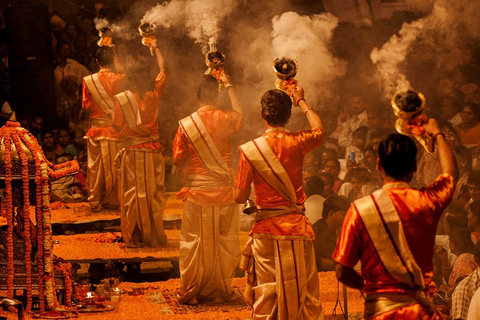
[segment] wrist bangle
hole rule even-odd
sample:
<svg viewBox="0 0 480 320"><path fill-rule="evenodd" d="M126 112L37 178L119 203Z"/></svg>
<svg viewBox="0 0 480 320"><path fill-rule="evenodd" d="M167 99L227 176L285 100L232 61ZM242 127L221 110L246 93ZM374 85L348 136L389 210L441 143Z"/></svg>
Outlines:
<svg viewBox="0 0 480 320"><path fill-rule="evenodd" d="M445 140L445 135L441 132L437 132L439 133L434 134L432 138L433 141L435 141L438 135L441 135Z"/></svg>
<svg viewBox="0 0 480 320"><path fill-rule="evenodd" d="M308 108L304 111L304 115L306 116L308 111L312 110L314 109L310 107Z"/></svg>
<svg viewBox="0 0 480 320"><path fill-rule="evenodd" d="M300 98L297 102L296 106L298 107L300 102L303 101L307 102L306 101L304 98Z"/></svg>
<svg viewBox="0 0 480 320"><path fill-rule="evenodd" d="M234 85L230 83L224 85L225 88L234 87Z"/></svg>

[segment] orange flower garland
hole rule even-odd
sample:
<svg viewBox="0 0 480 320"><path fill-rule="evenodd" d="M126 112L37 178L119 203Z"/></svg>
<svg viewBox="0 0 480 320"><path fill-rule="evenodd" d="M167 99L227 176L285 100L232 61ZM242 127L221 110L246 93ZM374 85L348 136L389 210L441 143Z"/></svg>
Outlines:
<svg viewBox="0 0 480 320"><path fill-rule="evenodd" d="M25 256L27 296L27 310L31 310L32 300L32 263L31 259L32 243L36 239L38 268L38 289L40 297L40 308L41 312L45 311L45 300L48 309L53 308L57 304L55 294L54 272L52 246L52 233L50 217L49 194L49 177L58 178L75 173L79 168L78 163L74 161L55 166L46 159L40 146L28 130L22 128L18 122L8 121L6 126L0 128L0 132L5 148L5 209L2 205L2 212L7 220L7 296L12 299L14 295L14 278L15 272L14 267L13 218L14 214L12 180L12 146L16 149L22 165L23 198L22 217L24 226L23 237L25 244ZM29 178L28 157L23 147L22 142L33 155L35 170L36 198L36 218L37 234L33 233L29 209L30 204L29 197ZM67 303L71 305L71 280L70 269L62 265L61 270L65 278L66 296Z"/></svg>
<svg viewBox="0 0 480 320"><path fill-rule="evenodd" d="M61 271L64 277L65 291L65 303L67 306L71 306L72 302L71 297L72 299L72 285L71 264L67 262L66 262L61 258L57 257L54 262L54 266L55 270Z"/></svg>
<svg viewBox="0 0 480 320"><path fill-rule="evenodd" d="M16 134L12 134L11 137L21 161L22 165L23 199L23 208L22 212L23 224L24 231L25 253L24 252L25 260L26 279L27 295L27 303L26 310L28 313L31 309L32 301L32 284L31 265L32 267L31 255L32 245L30 237L30 218L29 209L30 205L29 196L29 183L28 160L24 150L21 145L18 137Z"/></svg>
<svg viewBox="0 0 480 320"><path fill-rule="evenodd" d="M12 178L11 148L11 144L10 137L4 137L5 153L5 188L6 208L7 230L7 297L12 300L14 296L14 271L13 238L13 201ZM7 126L8 128L8 121Z"/></svg>
<svg viewBox="0 0 480 320"><path fill-rule="evenodd" d="M44 267L43 232L44 234L43 225L43 214L42 191L42 182L48 179L48 177L42 177L41 164L43 158L43 153L37 143L33 143L34 137L29 133L24 136L22 140L27 146L32 153L34 159L35 167L36 200L36 212L37 234L37 252L38 274L38 288L39 296L43 297L45 293ZM45 312L45 299L39 299L40 312Z"/></svg>

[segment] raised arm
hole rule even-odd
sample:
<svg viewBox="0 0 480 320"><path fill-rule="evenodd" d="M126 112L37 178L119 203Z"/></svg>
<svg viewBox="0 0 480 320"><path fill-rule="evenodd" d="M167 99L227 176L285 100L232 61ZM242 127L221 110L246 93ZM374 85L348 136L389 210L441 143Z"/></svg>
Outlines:
<svg viewBox="0 0 480 320"><path fill-rule="evenodd" d="M156 39L149 43L150 48L154 48L154 50L156 57L158 66L161 73L164 73L165 71L165 60L159 48L158 47L158 43Z"/></svg>
<svg viewBox="0 0 480 320"><path fill-rule="evenodd" d="M454 154L449 146L446 141L445 137L441 131L440 127L438 123L434 118L430 118L426 124L424 124L425 133L431 136L434 141L437 145L442 173L447 173L451 175L454 179L456 181L458 177L458 171L456 161Z"/></svg>
<svg viewBox="0 0 480 320"><path fill-rule="evenodd" d="M241 103L237 95L236 94L233 84L231 83L230 76L226 75L224 71L221 72L220 78L228 93L230 100L232 104L232 109L236 111L240 114L243 115L243 108Z"/></svg>
<svg viewBox="0 0 480 320"><path fill-rule="evenodd" d="M298 85L293 92L293 100L294 106L299 106L302 110L307 118L309 123L312 128L320 128L324 135L326 133L321 120L313 108L309 106L304 97L304 89Z"/></svg>

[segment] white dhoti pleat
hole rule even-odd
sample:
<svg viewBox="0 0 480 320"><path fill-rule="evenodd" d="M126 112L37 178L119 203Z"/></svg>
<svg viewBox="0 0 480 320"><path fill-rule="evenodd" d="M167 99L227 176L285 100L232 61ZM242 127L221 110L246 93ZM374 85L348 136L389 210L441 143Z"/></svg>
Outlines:
<svg viewBox="0 0 480 320"><path fill-rule="evenodd" d="M296 240L253 239L251 248L254 260L253 308L253 319L277 319L300 320L323 319L322 307L319 295L319 284L312 241Z"/></svg>
<svg viewBox="0 0 480 320"><path fill-rule="evenodd" d="M227 301L232 298L233 292L231 285L240 256L239 239L239 223L238 204L233 204L220 207L209 207L201 206L185 201L180 240L180 253L179 262L181 283L179 293L179 302L184 303L193 298L201 297L216 298L220 297Z"/></svg>
<svg viewBox="0 0 480 320"><path fill-rule="evenodd" d="M87 149L88 155L87 159L88 163L87 174L87 183L90 193L88 199L91 208L96 208L102 205L108 207L115 207L119 205L118 194L118 188L117 184L119 175L119 168L114 163L118 150L121 148L121 142L106 140L101 140L95 141L89 138L87 145Z"/></svg>
<svg viewBox="0 0 480 320"><path fill-rule="evenodd" d="M163 228L163 215L166 202L164 182L165 177L164 162L163 156L161 152L152 150L137 150L134 149L123 152L121 159L121 179L119 191L119 195L121 204L121 224L122 236L126 246L148 246L153 247L165 245L167 241L166 235ZM135 231L139 234L134 235Z"/></svg>

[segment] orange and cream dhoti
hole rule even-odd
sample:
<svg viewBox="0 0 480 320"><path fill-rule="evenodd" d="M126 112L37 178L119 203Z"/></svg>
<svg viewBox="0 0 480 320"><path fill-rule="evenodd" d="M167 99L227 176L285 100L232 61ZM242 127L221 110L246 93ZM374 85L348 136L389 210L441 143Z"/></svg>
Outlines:
<svg viewBox="0 0 480 320"><path fill-rule="evenodd" d="M189 172L185 187L178 196L185 196L185 201L182 222L179 263L180 271L180 284L178 302L183 303L188 303L199 298L213 298L216 302L227 301L235 297L231 284L240 255L239 237L239 219L238 206L234 201L233 173L231 167L231 160L228 164L220 150L227 150L230 145L230 139L223 140L222 148L218 148L207 129L218 131L225 128L220 128L218 119L231 127L227 130L236 131L240 117L235 111L227 113L211 108L205 107L179 122L181 129L177 135L174 150L174 154L180 150L188 148L190 161L197 156L201 163L196 167L190 162L188 166ZM218 118L214 122L210 120L216 118L210 114L217 114ZM199 115L203 115L206 125Z"/></svg>
<svg viewBox="0 0 480 320"><path fill-rule="evenodd" d="M120 151L119 157L120 161L121 175L119 185L119 196L121 203L121 224L122 236L126 246L133 247L156 247L166 245L167 239L163 226L163 215L166 202L164 181L165 177L165 171L163 155L163 147L159 142L157 118L158 108L158 99L155 93L161 91L158 89L147 94L152 96L153 103L148 103L147 99L141 100L139 94L128 90L116 95L117 103L114 121L116 125L123 125L126 138L125 142L126 148ZM155 85L159 87L164 83L161 72ZM124 115L119 120L118 115Z"/></svg>
<svg viewBox="0 0 480 320"><path fill-rule="evenodd" d="M290 202L290 206L281 205L276 207L260 208L256 216L257 223L252 228L250 240L243 252L240 268L248 272L248 278L245 298L253 308L253 319L323 319L321 303L319 296L319 285L313 243L315 236L311 224L304 215L304 207L297 204L295 189L288 174L263 137L240 146L241 151L258 174L284 198Z"/></svg>

